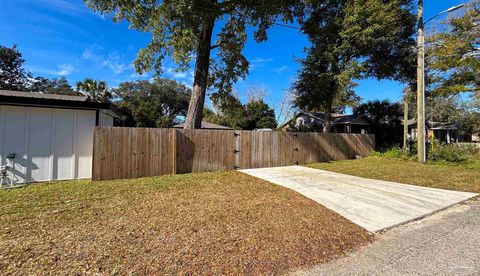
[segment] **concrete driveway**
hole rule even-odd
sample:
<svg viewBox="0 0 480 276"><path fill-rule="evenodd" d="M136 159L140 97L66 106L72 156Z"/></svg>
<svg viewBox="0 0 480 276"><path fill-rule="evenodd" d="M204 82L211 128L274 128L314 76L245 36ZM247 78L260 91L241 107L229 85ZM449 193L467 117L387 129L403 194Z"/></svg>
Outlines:
<svg viewBox="0 0 480 276"><path fill-rule="evenodd" d="M291 189L315 201L336 212L370 232L375 232L414 220L468 199L478 195L474 193L461 192L430 188L369 179L325 171L299 166L291 166L287 167L280 167L240 170L248 174Z"/></svg>

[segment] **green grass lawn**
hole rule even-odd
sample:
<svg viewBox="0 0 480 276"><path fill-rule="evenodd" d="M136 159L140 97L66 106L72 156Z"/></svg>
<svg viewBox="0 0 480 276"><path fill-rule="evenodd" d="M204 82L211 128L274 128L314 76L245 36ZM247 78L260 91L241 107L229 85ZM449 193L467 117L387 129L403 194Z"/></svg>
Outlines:
<svg viewBox="0 0 480 276"><path fill-rule="evenodd" d="M480 193L480 158L471 159L469 162L457 164L449 163L429 163L423 164L413 161L399 160L381 157L368 157L362 159L341 161L326 163L318 163L309 165L309 167L358 176L368 178L384 180L429 187Z"/></svg>
<svg viewBox="0 0 480 276"><path fill-rule="evenodd" d="M96 274L106 275L117 274L149 275L162 274L281 274L290 270L323 262L339 256L370 241L372 237L365 231L332 211L290 190L235 171L191 174L114 181L94 182L84 180L37 184L14 190L0 190L0 274L22 274L27 275L58 274L63 275Z"/></svg>

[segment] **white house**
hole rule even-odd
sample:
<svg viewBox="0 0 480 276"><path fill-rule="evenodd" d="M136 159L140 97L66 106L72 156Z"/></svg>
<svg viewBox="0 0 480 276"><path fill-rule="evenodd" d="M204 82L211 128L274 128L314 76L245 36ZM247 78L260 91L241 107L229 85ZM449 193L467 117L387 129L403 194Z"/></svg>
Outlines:
<svg viewBox="0 0 480 276"><path fill-rule="evenodd" d="M0 90L0 165L9 167L8 174L16 183L87 178L91 178L92 168L93 136L94 126L113 126L114 113L110 111L109 104L88 101L88 97L80 96L73 96L57 95L29 92L21 92Z"/></svg>

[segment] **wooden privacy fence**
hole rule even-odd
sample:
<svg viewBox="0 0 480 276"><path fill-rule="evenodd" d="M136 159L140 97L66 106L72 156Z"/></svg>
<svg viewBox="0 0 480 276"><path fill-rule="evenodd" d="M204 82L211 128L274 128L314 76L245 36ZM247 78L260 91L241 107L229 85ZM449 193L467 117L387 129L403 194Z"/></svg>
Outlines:
<svg viewBox="0 0 480 276"><path fill-rule="evenodd" d="M106 127L96 127L94 133L93 170L92 180L102 180L132 178L169 174L255 168L281 166L348 159L352 159L357 155L366 156L375 148L375 135L353 134L334 134L283 132L265 132L222 130L191 130L140 128Z"/></svg>

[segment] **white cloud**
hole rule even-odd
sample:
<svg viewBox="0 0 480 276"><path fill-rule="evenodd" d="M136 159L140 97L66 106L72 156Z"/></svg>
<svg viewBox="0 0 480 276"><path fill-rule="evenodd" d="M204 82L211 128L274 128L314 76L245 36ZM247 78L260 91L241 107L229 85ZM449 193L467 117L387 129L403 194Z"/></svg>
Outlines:
<svg viewBox="0 0 480 276"><path fill-rule="evenodd" d="M180 71L176 71L176 69L172 67L170 67L165 70L168 76L175 79L189 79L193 77L193 71L191 70L184 72Z"/></svg>
<svg viewBox="0 0 480 276"><path fill-rule="evenodd" d="M102 19L106 19L104 15L94 12L83 3L83 1L78 1L56 0L22 0L29 4L35 4L44 8L48 8L56 10L56 11L76 16L83 16L86 14L94 15Z"/></svg>
<svg viewBox="0 0 480 276"><path fill-rule="evenodd" d="M138 73L134 71L130 76L132 78L149 78L150 76L150 74L148 73L138 74Z"/></svg>
<svg viewBox="0 0 480 276"><path fill-rule="evenodd" d="M101 54L99 49L95 45L88 48L86 48L82 54L82 58L86 60L95 62L99 66L102 68L108 68L112 70L114 74L120 74L127 70L130 66L126 63L122 61L120 56L115 52L110 53L106 55Z"/></svg>
<svg viewBox="0 0 480 276"><path fill-rule="evenodd" d="M279 67L273 70L276 72L279 73L284 71L288 69L288 68L289 67L284 65Z"/></svg>
<svg viewBox="0 0 480 276"><path fill-rule="evenodd" d="M81 2L79 2L75 3L74 1L58 0L36 0L31 2L35 3L40 4L48 8L52 8L60 11L67 12L80 13L87 12L88 10L85 5ZM82 3L83 4L78 4L78 3Z"/></svg>
<svg viewBox="0 0 480 276"><path fill-rule="evenodd" d="M179 82L188 88L191 89L193 89L191 82L190 84L186 82Z"/></svg>
<svg viewBox="0 0 480 276"><path fill-rule="evenodd" d="M265 64L273 61L273 58L268 58L256 57L258 58L253 58L250 62L250 67L248 68L252 69L265 66Z"/></svg>
<svg viewBox="0 0 480 276"><path fill-rule="evenodd" d="M72 65L68 64L63 64L58 66L59 69L58 74L58 75L63 76L67 76L71 74L71 73L75 71L75 69Z"/></svg>
<svg viewBox="0 0 480 276"><path fill-rule="evenodd" d="M61 76L62 77L67 76L76 71L75 67L69 64L63 64L58 66L57 65L57 69L52 69L38 68L34 67L28 68L31 70L29 71L40 73L57 76Z"/></svg>
<svg viewBox="0 0 480 276"><path fill-rule="evenodd" d="M253 59L252 58L251 63L265 63L272 62L273 60L273 58L264 58L258 57Z"/></svg>

